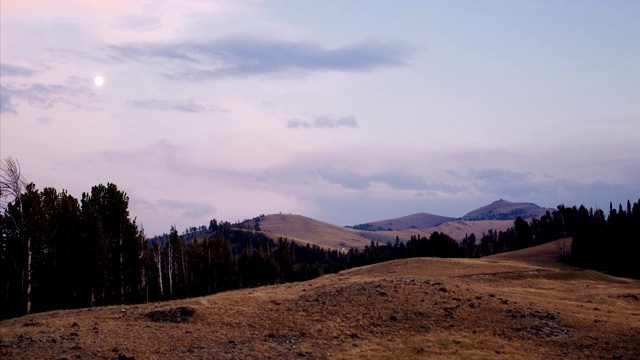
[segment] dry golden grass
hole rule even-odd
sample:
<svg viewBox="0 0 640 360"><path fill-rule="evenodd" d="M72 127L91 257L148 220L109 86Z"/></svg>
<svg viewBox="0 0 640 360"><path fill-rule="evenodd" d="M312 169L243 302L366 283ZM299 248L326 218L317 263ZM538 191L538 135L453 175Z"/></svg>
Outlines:
<svg viewBox="0 0 640 360"><path fill-rule="evenodd" d="M131 357L138 359L283 359L300 358L323 359L477 359L640 358L640 281L612 277L593 271L582 271L559 266L547 260L550 245L541 248L483 259L451 259L417 258L394 261L350 270L306 282L235 291L199 298L162 303L49 312L0 322L0 359L65 359L85 358L108 359ZM174 309L182 306L194 308L196 314L183 323L155 322L146 316L150 311Z"/></svg>
<svg viewBox="0 0 640 360"><path fill-rule="evenodd" d="M458 220L444 223L434 227L422 229L415 229L392 231L366 231L356 230L323 222L299 215L273 214L264 217L260 222L260 227L263 233L271 238L286 237L302 244L311 243L327 248L338 249L361 248L369 244L373 240L384 244L388 241L393 242L397 236L405 242L415 235L428 238L434 231L442 232L459 241L463 239L465 235L475 233L478 243L483 233L487 233L489 229L503 231L513 226L513 220L470 221Z"/></svg>
<svg viewBox="0 0 640 360"><path fill-rule="evenodd" d="M477 221L455 220L449 222L443 223L434 227L424 229L412 230L405 230L394 232L383 232L386 233L391 233L394 238L397 234L402 239L407 240L413 235L418 235L422 237L428 237L435 231L446 234L454 239L460 241L467 235L475 234L477 242L479 243L482 236L490 230L503 231L513 226L514 220L489 220Z"/></svg>
<svg viewBox="0 0 640 360"><path fill-rule="evenodd" d="M417 213L397 218L370 222L369 224L375 228L379 227L383 229L401 230L413 228L429 228L445 221L455 220L455 218L447 217L426 213Z"/></svg>
<svg viewBox="0 0 640 360"><path fill-rule="evenodd" d="M263 233L271 238L286 237L291 240L304 244L309 243L316 244L320 246L335 249L343 249L347 250L353 247L363 247L369 244L370 240L360 235L361 231L343 227L323 222L299 215L273 214L264 217L260 222L260 227Z"/></svg>

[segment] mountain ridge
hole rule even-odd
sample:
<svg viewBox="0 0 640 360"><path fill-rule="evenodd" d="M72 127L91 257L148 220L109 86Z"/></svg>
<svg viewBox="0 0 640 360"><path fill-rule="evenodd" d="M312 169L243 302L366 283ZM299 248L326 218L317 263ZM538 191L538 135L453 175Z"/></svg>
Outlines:
<svg viewBox="0 0 640 360"><path fill-rule="evenodd" d="M490 230L504 231L513 226L513 220L519 216L526 218L543 215L548 210L532 203L514 203L501 199L470 212L461 218L446 217L423 212L392 219L371 222L354 226L340 226L301 215L279 214L262 215L254 219L243 222L243 226L263 232L267 236L275 239L282 237L301 243L315 244L319 246L341 250L347 250L351 248L362 248L372 242L383 243L393 242L396 238L405 241L413 236L428 237L435 231L446 234L460 242L465 236L473 234L479 239ZM495 214L505 214L499 217ZM472 220L485 217L481 220Z"/></svg>
<svg viewBox="0 0 640 360"><path fill-rule="evenodd" d="M544 208L530 202L519 202L515 203L502 199L500 199L487 205L483 206L464 215L461 219L473 221L482 220L514 220L518 217L525 219L531 218L535 216L539 217L543 215L548 211L552 211L553 209Z"/></svg>
<svg viewBox="0 0 640 360"><path fill-rule="evenodd" d="M361 230L379 231L415 229L420 229L434 227L449 221L460 220L474 221L487 220L514 220L518 217L525 219L542 216L548 211L553 211L553 209L543 208L532 202L512 202L503 199L499 199L487 205L478 208L467 213L461 217L457 218L421 212L390 219L378 220L348 227Z"/></svg>

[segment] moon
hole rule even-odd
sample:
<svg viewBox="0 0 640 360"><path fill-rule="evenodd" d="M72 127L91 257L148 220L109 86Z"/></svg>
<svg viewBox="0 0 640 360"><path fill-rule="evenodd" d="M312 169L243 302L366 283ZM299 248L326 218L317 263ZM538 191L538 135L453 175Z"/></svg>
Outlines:
<svg viewBox="0 0 640 360"><path fill-rule="evenodd" d="M96 86L100 87L101 86L104 84L104 80L102 76L96 76L94 80Z"/></svg>

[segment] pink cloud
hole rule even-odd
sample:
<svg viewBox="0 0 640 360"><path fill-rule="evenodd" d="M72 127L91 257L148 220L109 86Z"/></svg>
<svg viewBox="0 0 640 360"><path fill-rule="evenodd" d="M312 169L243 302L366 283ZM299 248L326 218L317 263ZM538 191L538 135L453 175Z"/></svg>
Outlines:
<svg viewBox="0 0 640 360"><path fill-rule="evenodd" d="M66 11L73 10L88 10L93 13L97 14L112 15L116 15L128 11L132 7L138 5L140 1L132 0L111 0L107 1L99 0L76 1L72 0L64 0L53 2L49 0L2 0L1 7L3 13L9 12L13 13L30 12L45 10L62 10Z"/></svg>

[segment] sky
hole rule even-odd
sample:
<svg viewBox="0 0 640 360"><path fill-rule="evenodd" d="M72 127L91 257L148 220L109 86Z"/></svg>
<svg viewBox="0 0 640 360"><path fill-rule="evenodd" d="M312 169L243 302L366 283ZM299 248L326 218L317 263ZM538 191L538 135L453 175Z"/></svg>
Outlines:
<svg viewBox="0 0 640 360"><path fill-rule="evenodd" d="M299 214L338 225L351 225L423 212L456 218L500 198L554 208L560 204L602 208L640 199L640 1L302 1L160 1L3 0L0 5L0 157L18 159L26 179L38 188L53 187L79 198L97 184L114 183L130 197L129 211L148 236L208 224L211 219L234 222L273 212ZM105 80L101 87L94 82L97 75Z"/></svg>

